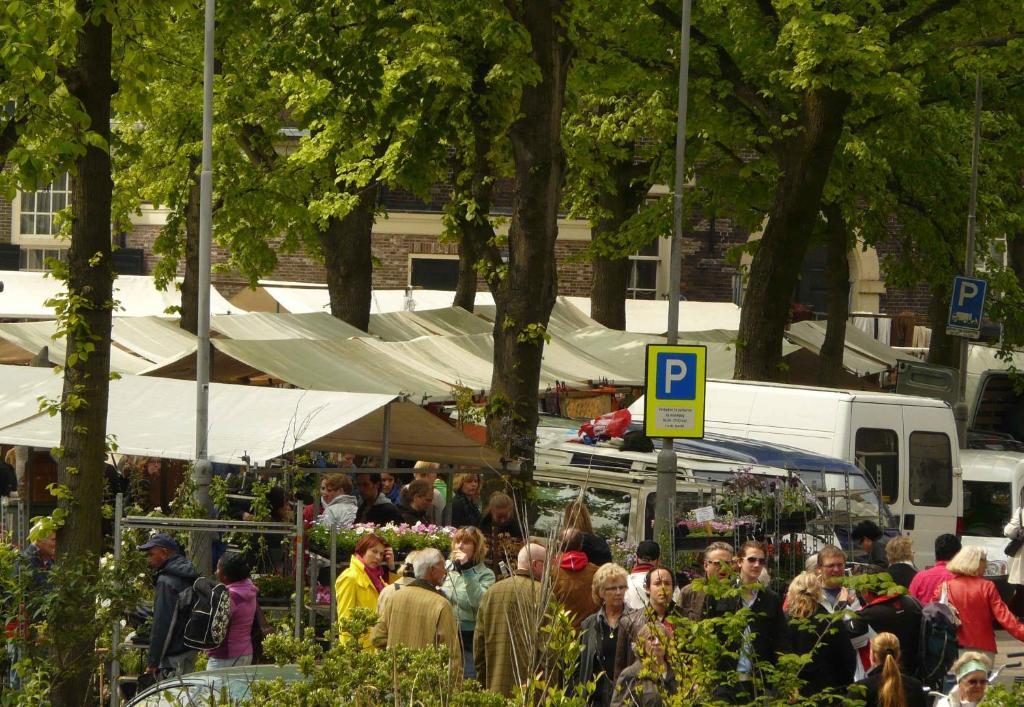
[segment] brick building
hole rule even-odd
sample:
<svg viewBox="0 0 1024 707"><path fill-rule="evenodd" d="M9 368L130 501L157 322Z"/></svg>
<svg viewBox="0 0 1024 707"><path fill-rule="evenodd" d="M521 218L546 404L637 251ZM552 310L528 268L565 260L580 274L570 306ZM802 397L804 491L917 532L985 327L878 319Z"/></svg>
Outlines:
<svg viewBox="0 0 1024 707"><path fill-rule="evenodd" d="M404 191L383 190L380 203L388 215L379 218L373 230L373 253L380 263L374 270L373 283L378 290L418 286L430 289L454 289L457 278L458 245L440 240L443 206L450 193L446 185L437 185L426 202ZM742 270L749 266L749 256L742 257L739 267L726 257L731 249L756 237L723 218L698 218L689 223L683 242L682 291L690 300L739 302L742 295ZM12 204L0 199L0 269L42 270L47 257L63 257L68 243L54 239L53 214L67 203L67 179L44 191L19 195ZM909 308L923 321L927 311L928 291L886 290L880 271L878 252L858 249L850 252L851 278L851 304L852 310L896 314ZM591 234L586 221L561 219L556 247L560 295L589 296L593 269L584 256ZM119 239L118 264L123 273L151 274L157 258L151 246L167 214L158 208L145 208L133 221L132 230ZM632 257L630 296L650 299L667 297L669 239L663 238ZM279 254L276 270L265 279L302 282L325 282L323 265L303 253ZM822 271L813 253L808 256L797 299L822 313ZM246 286L239 274L215 271L212 282L228 298ZM511 185L503 182L497 191L494 211L499 214L510 214L512 200ZM225 252L215 245L212 260L214 264L226 261Z"/></svg>

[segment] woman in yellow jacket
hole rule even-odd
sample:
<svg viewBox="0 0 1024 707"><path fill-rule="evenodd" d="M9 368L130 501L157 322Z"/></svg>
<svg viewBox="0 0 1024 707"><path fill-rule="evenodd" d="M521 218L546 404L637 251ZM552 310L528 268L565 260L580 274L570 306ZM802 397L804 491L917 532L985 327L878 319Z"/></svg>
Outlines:
<svg viewBox="0 0 1024 707"><path fill-rule="evenodd" d="M393 550L384 539L374 533L368 533L361 536L355 546L349 567L337 578L335 586L338 620L345 618L354 607L361 607L375 612L380 591L397 578L394 571L395 563Z"/></svg>

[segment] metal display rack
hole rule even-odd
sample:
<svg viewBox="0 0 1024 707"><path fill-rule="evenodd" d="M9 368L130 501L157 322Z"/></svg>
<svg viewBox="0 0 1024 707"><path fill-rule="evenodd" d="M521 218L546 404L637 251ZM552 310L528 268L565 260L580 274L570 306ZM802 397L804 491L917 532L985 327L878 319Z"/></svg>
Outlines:
<svg viewBox="0 0 1024 707"><path fill-rule="evenodd" d="M214 533L238 531L266 535L296 535L296 557L301 556L303 548L302 502L298 500L295 524L227 519L190 519L166 517L136 516L123 516L123 494L118 493L115 503L114 532L114 560L120 560L123 532L127 529ZM302 636L302 569L301 562L295 562L295 575L294 634L297 638ZM120 694L118 684L120 673L120 663L114 650L111 661L110 698L110 707L120 707ZM121 648L120 616L113 621L111 646Z"/></svg>

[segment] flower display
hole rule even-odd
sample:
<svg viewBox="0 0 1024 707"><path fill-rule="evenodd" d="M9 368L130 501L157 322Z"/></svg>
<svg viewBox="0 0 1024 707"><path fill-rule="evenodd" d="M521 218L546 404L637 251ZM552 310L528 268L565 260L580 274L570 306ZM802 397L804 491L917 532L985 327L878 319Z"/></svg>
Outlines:
<svg viewBox="0 0 1024 707"><path fill-rule="evenodd" d="M440 526L417 523L413 525L405 524L389 524L381 526L370 523L364 523L346 527L339 527L337 531L337 550L342 553L351 553L354 549L359 537L367 533L375 533L386 541L394 550L406 552L426 548L435 548L442 551L450 550L452 536L456 529L452 527ZM310 542L329 549L330 535L328 527L316 525L308 530Z"/></svg>

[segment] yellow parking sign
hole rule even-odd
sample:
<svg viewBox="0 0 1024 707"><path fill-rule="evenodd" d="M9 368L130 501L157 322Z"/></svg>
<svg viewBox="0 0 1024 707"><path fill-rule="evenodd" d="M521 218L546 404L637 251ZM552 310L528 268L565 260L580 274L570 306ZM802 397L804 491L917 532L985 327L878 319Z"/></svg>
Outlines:
<svg viewBox="0 0 1024 707"><path fill-rule="evenodd" d="M706 347L694 345L647 345L646 350L644 431L648 437L667 437L700 438L704 436L704 410L706 383Z"/></svg>

